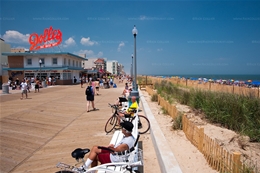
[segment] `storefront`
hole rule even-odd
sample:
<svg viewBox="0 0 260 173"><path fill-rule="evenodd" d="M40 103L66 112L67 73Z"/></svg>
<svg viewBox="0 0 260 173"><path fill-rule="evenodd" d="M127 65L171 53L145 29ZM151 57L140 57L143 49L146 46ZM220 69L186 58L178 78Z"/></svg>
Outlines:
<svg viewBox="0 0 260 173"><path fill-rule="evenodd" d="M88 60L77 55L69 53L63 52L60 53L1 53L4 55L8 56L8 67L4 68L4 70L8 71L8 78L17 79L21 80L26 77L27 78L38 78L42 80L46 80L50 77L56 79L56 84L72 84L74 77L78 79L80 78L80 74L85 70L81 67L82 61Z"/></svg>

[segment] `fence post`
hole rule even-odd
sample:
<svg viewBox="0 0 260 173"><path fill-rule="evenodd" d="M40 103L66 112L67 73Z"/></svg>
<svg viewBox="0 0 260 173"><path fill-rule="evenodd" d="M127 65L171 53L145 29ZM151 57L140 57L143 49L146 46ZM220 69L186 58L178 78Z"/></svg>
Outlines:
<svg viewBox="0 0 260 173"><path fill-rule="evenodd" d="M258 87L258 99L259 97L259 96L260 84Z"/></svg>
<svg viewBox="0 0 260 173"><path fill-rule="evenodd" d="M201 153L203 153L202 150L203 152L203 148L204 134L204 128L200 128L199 131L199 142L198 140L199 144L198 142L198 148Z"/></svg>
<svg viewBox="0 0 260 173"><path fill-rule="evenodd" d="M233 163L232 168L233 166L232 173L238 173L241 171L239 171L241 166L241 162L240 159L241 153L237 152L233 152Z"/></svg>

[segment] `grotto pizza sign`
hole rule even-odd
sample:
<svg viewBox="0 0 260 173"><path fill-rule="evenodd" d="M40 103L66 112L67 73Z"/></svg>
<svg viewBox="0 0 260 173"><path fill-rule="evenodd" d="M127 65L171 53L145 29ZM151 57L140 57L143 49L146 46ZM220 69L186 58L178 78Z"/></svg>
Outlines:
<svg viewBox="0 0 260 173"><path fill-rule="evenodd" d="M43 32L43 34L39 35L36 33L32 33L29 38L29 42L31 46L30 47L30 51L35 50L41 49L44 48L48 48L52 47L57 46L62 42L62 33L59 29L55 30L54 30L51 25L50 28L46 28Z"/></svg>

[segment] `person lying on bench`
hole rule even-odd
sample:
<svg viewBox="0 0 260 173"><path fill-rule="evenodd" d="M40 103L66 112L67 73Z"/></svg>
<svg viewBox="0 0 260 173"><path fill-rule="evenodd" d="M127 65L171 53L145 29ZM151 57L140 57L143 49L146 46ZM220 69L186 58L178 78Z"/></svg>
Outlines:
<svg viewBox="0 0 260 173"><path fill-rule="evenodd" d="M111 151L104 149L102 149L106 147L95 146L93 146L87 159L84 165L77 169L81 170L86 171L91 164L91 167L94 167L98 165L98 161L102 164L108 163L119 162L120 162L120 156L118 155L113 155L113 152L111 154ZM107 148L115 152L121 152L127 150L128 150L134 146L135 142L136 139L132 136L133 125L131 122L127 121L121 123L120 124L122 128L122 132L124 135L123 139L117 144L116 145L112 144L108 144Z"/></svg>

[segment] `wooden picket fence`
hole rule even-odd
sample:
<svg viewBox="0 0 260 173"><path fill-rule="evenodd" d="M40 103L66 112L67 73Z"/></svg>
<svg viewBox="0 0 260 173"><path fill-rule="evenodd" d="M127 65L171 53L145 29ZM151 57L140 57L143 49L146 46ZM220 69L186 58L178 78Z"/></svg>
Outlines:
<svg viewBox="0 0 260 173"><path fill-rule="evenodd" d="M163 78L148 76L147 79L153 83L153 85L157 82L159 82L159 84L162 80L167 81L180 86L192 88L196 89L200 89L204 90L220 92L230 93L248 96L253 96L257 98L260 98L260 88L253 88L241 87L233 85L224 85L216 83L206 82L208 83L200 83L197 81L186 79L181 79L176 77L170 78Z"/></svg>
<svg viewBox="0 0 260 173"><path fill-rule="evenodd" d="M204 128L199 126L191 121L189 119L186 114L179 112L175 105L171 104L158 94L158 104L163 107L172 118L176 117L180 114L182 114L182 124L183 130L187 138L204 156L210 166L214 169L222 173L258 173L257 168L254 170L249 170L249 166L254 167L247 163L241 161L248 160L242 156L240 152L230 152L225 149L221 146L214 140L208 136L204 132ZM146 92L150 95L156 94L156 91L152 88L146 85Z"/></svg>

